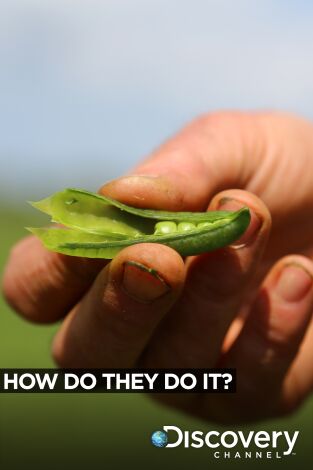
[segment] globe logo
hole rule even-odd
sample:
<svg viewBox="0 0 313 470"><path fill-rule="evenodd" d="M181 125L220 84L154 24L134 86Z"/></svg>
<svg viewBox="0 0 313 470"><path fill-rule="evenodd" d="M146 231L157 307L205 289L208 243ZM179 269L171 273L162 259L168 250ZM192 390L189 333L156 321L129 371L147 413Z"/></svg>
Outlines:
<svg viewBox="0 0 313 470"><path fill-rule="evenodd" d="M151 440L152 444L156 447L164 447L167 445L168 441L168 437L166 432L162 431L155 431L151 436Z"/></svg>

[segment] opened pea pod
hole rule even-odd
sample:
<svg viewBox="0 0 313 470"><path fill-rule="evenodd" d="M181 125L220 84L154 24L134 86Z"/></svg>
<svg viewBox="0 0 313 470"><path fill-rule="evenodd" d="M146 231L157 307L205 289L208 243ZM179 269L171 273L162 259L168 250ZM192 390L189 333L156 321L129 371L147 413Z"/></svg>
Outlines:
<svg viewBox="0 0 313 470"><path fill-rule="evenodd" d="M250 212L246 206L236 212L226 211L190 212L175 212L135 208L124 204L116 200L94 193L78 189L66 189L31 205L51 216L52 221L65 227L27 228L42 241L45 247L53 251L73 256L96 258L112 259L119 251L128 246L140 243L160 243L171 247L183 256L195 255L214 250L232 243L242 235L250 223Z"/></svg>

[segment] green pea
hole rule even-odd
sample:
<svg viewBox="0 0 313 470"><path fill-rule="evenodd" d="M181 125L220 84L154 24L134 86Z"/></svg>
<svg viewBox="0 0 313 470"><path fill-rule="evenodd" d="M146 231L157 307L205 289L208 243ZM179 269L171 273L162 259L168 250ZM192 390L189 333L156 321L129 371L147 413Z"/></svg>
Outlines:
<svg viewBox="0 0 313 470"><path fill-rule="evenodd" d="M28 229L38 237L47 249L72 256L111 259L125 247L140 243L161 243L174 249L183 256L195 255L216 249L232 243L242 235L250 223L250 212L246 206L236 212L226 211L192 212L176 212L146 209L141 209L126 205L116 200L83 190L77 189L66 189L31 205L48 214L53 222L61 223L65 228L54 227L32 228Z"/></svg>
<svg viewBox="0 0 313 470"><path fill-rule="evenodd" d="M207 222L200 222L197 226L198 229L209 228L212 224L213 223Z"/></svg>
<svg viewBox="0 0 313 470"><path fill-rule="evenodd" d="M164 221L166 222L159 222L155 225L155 229L154 234L157 235L164 235L176 232L177 230L177 224L174 222L168 221Z"/></svg>
<svg viewBox="0 0 313 470"><path fill-rule="evenodd" d="M178 232L183 232L192 230L196 229L196 225L190 222L180 222L177 228Z"/></svg>

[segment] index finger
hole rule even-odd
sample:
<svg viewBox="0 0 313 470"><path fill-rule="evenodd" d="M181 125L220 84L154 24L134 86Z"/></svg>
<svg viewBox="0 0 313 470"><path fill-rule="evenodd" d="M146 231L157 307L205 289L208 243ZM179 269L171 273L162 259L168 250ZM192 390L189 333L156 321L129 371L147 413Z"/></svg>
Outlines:
<svg viewBox="0 0 313 470"><path fill-rule="evenodd" d="M255 141L259 136L259 132L254 131L257 124L256 114L234 112L232 113L213 113L195 120L154 152L145 160L133 169L129 175L109 182L100 188L100 193L134 206L177 211L202 211L206 210L212 197L219 191L235 187L239 188L243 187L249 174L253 172ZM245 163L245 172L242 171L242 163L245 155L251 156Z"/></svg>
<svg viewBox="0 0 313 470"><path fill-rule="evenodd" d="M54 322L61 318L70 310L88 289L101 269L107 264L108 260L72 257L49 251L41 244L40 240L33 236L28 236L19 242L11 251L4 274L2 287L5 298L12 308L30 321L44 323Z"/></svg>

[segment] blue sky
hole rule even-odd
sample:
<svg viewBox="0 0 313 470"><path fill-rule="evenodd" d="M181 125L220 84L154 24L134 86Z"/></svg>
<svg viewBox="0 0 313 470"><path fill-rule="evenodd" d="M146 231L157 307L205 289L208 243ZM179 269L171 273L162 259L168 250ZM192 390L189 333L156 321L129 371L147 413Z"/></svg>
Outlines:
<svg viewBox="0 0 313 470"><path fill-rule="evenodd" d="M267 0L0 0L0 194L2 199L15 198L20 201L42 196L66 186L76 186L96 190L105 180L119 176L191 118L206 111L229 108L245 109L264 108L287 109L313 119L313 7L309 1Z"/></svg>

